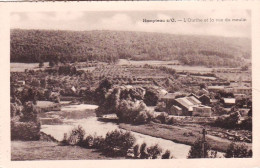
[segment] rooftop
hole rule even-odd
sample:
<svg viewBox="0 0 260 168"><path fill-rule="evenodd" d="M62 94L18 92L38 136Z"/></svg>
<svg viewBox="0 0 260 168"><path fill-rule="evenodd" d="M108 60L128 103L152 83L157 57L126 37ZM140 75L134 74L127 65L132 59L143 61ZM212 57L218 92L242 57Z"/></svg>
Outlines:
<svg viewBox="0 0 260 168"><path fill-rule="evenodd" d="M208 86L208 89L224 89L224 86Z"/></svg>
<svg viewBox="0 0 260 168"><path fill-rule="evenodd" d="M235 104L236 99L234 98L224 98L224 103L227 104Z"/></svg>

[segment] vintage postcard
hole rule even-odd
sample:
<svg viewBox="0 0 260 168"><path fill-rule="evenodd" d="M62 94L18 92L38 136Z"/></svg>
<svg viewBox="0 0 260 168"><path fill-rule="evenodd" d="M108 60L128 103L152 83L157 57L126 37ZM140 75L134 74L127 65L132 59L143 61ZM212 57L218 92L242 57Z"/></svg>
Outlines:
<svg viewBox="0 0 260 168"><path fill-rule="evenodd" d="M259 97L260 85L259 77L260 11L260 3L255 1L217 2L60 2L0 3L1 67L1 144L0 166L5 168L16 167L70 167L76 165L80 167L173 167L215 167L226 166L251 168L260 166L259 141Z"/></svg>

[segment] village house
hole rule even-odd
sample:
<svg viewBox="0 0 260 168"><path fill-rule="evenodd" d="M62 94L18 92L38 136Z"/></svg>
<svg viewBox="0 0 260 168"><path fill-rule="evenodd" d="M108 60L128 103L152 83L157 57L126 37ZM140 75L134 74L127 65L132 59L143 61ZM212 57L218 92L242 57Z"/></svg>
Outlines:
<svg viewBox="0 0 260 168"><path fill-rule="evenodd" d="M167 94L163 96L160 98L162 102L163 101L166 105L166 111L167 111L171 108L175 101L175 98L176 94L174 93L167 93Z"/></svg>
<svg viewBox="0 0 260 168"><path fill-rule="evenodd" d="M193 107L193 111L192 116L196 116L207 117L211 117L211 107L202 105L197 106Z"/></svg>
<svg viewBox="0 0 260 168"><path fill-rule="evenodd" d="M202 102L197 99L196 97L191 94L191 95L185 97L175 98L177 96L174 94L169 94L168 92L168 94L164 96L161 100L166 103L166 112L171 115L184 116L195 116L210 117L211 115L211 107L203 105L202 106Z"/></svg>
<svg viewBox="0 0 260 168"><path fill-rule="evenodd" d="M171 115L181 116L182 114L182 109L180 107L173 105L172 106L169 111L168 114Z"/></svg>
<svg viewBox="0 0 260 168"><path fill-rule="evenodd" d="M175 105L179 106L182 110L182 115L189 116L191 116L193 111L193 107L196 106L201 105L201 102L193 96L189 96L191 97L184 97L175 99Z"/></svg>
<svg viewBox="0 0 260 168"><path fill-rule="evenodd" d="M234 98L224 98L224 106L225 108L229 108L235 105L236 99Z"/></svg>

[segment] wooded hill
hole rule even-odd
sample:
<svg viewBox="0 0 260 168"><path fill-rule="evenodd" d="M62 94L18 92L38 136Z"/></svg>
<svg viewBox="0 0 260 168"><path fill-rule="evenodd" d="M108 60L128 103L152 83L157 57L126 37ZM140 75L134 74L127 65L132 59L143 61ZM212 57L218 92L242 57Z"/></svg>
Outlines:
<svg viewBox="0 0 260 168"><path fill-rule="evenodd" d="M191 65L204 65L210 67L220 66L235 67L239 67L245 64L251 57L251 40L246 38L233 38L210 36L173 35L171 34L136 32L112 31L68 31L46 30L29 30L13 29L11 32L11 62L24 62L57 61L67 61L71 62L92 60L110 62L115 62L120 58L124 58L138 60L178 60L184 64Z"/></svg>

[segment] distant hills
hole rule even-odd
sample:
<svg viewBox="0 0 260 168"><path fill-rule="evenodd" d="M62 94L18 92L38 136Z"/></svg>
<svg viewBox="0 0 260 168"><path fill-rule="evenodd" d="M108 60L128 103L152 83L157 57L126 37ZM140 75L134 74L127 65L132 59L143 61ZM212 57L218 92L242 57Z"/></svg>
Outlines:
<svg viewBox="0 0 260 168"><path fill-rule="evenodd" d="M67 31L45 30L29 30L13 29L11 32L11 62L36 62L54 60L63 62L67 61L71 62L78 61L85 61L92 60L110 62L115 62L121 58L139 60L178 60L182 63L188 65L201 65L209 67L239 67L251 61L251 40L246 38L234 38L210 36L173 35L173 34L152 33L138 32L110 31Z"/></svg>

